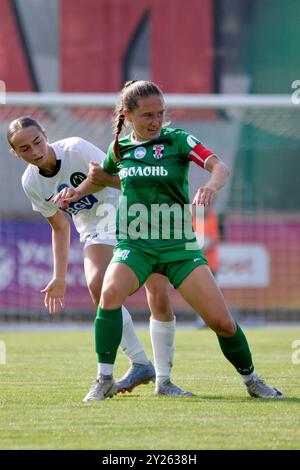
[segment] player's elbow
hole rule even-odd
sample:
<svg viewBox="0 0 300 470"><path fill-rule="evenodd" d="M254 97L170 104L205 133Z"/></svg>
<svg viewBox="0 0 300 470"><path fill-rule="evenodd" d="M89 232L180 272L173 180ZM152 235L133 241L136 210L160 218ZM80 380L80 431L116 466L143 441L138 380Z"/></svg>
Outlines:
<svg viewBox="0 0 300 470"><path fill-rule="evenodd" d="M230 171L228 167L224 162L220 162L220 167L222 172L226 178L228 178L230 174Z"/></svg>

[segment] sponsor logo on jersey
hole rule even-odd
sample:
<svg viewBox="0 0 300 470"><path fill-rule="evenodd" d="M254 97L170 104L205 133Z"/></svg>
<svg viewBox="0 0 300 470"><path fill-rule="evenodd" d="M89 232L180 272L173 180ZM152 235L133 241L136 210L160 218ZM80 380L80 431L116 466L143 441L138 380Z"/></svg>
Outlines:
<svg viewBox="0 0 300 470"><path fill-rule="evenodd" d="M162 166L146 166L144 167L136 167L124 168L119 172L119 176L121 180L124 178L128 177L137 176L166 176L168 175L168 171Z"/></svg>
<svg viewBox="0 0 300 470"><path fill-rule="evenodd" d="M134 155L136 159L141 159L145 157L146 153L146 149L143 147L137 147L135 150Z"/></svg>
<svg viewBox="0 0 300 470"><path fill-rule="evenodd" d="M45 198L45 201L48 202L54 197L54 194L52 194L49 198Z"/></svg>
<svg viewBox="0 0 300 470"><path fill-rule="evenodd" d="M69 206L63 211L68 213L72 216L76 215L82 210L91 210L94 204L98 202L98 200L92 194L84 197L75 202L70 203ZM69 186L66 184L60 184L58 188L57 192L61 192L60 191Z"/></svg>
<svg viewBox="0 0 300 470"><path fill-rule="evenodd" d="M163 157L164 147L164 145L162 144L155 144L157 145L153 145L153 156L155 159L159 159Z"/></svg>
<svg viewBox="0 0 300 470"><path fill-rule="evenodd" d="M70 181L73 187L77 187L86 179L86 175L81 172L74 172L70 177Z"/></svg>

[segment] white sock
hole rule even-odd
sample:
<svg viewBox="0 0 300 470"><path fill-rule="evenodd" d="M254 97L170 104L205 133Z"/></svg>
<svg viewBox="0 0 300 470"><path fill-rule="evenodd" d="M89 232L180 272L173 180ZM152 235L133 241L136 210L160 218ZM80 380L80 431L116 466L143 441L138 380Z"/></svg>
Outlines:
<svg viewBox="0 0 300 470"><path fill-rule="evenodd" d="M242 379L245 384L250 380L253 378L254 379L258 378L257 377L257 375L255 371L254 370L251 374L247 375L241 375Z"/></svg>
<svg viewBox="0 0 300 470"><path fill-rule="evenodd" d="M140 342L136 334L132 320L131 316L126 308L122 305L123 328L123 332L121 341L120 346L132 363L135 363L147 365L149 362L143 347Z"/></svg>
<svg viewBox="0 0 300 470"><path fill-rule="evenodd" d="M98 371L97 378L99 378L100 374L103 375L112 375L113 373L113 369L114 365L112 364L102 363L98 363Z"/></svg>
<svg viewBox="0 0 300 470"><path fill-rule="evenodd" d="M157 384L161 383L167 379L170 379L172 364L173 366L174 346L175 331L176 323L175 317L173 321L163 322L152 319L150 319L150 334L153 351L156 374L156 382Z"/></svg>

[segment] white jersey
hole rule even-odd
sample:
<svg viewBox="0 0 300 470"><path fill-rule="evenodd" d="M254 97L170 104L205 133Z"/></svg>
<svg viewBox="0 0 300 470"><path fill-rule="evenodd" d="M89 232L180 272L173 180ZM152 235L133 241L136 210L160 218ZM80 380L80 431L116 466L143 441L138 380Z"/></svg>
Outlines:
<svg viewBox="0 0 300 470"><path fill-rule="evenodd" d="M39 167L29 164L22 177L22 185L25 192L32 204L33 210L39 212L46 218L53 216L57 212L58 208L51 200L53 196L66 187L71 187L75 188L88 176L88 167L91 160L95 161L101 165L106 156L104 152L86 140L76 137L71 137L51 144L57 159L57 170L52 176L43 176L39 171ZM116 212L119 202L119 196L120 192L116 189L107 187L98 192L84 197L78 201L70 204L68 208L63 210L71 215L75 226L80 235L80 241L83 242L91 240L98 237L111 239L115 239L115 222Z"/></svg>

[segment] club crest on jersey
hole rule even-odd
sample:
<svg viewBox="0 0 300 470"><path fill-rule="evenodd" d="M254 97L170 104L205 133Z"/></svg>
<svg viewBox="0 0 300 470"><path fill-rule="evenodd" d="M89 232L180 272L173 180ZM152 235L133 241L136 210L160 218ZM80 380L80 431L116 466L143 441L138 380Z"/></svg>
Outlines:
<svg viewBox="0 0 300 470"><path fill-rule="evenodd" d="M146 149L143 147L137 147L135 150L134 155L136 159L141 159L145 157L146 153Z"/></svg>
<svg viewBox="0 0 300 470"><path fill-rule="evenodd" d="M159 159L163 157L164 147L164 145L162 144L155 144L157 145L153 145L153 156L155 159Z"/></svg>

